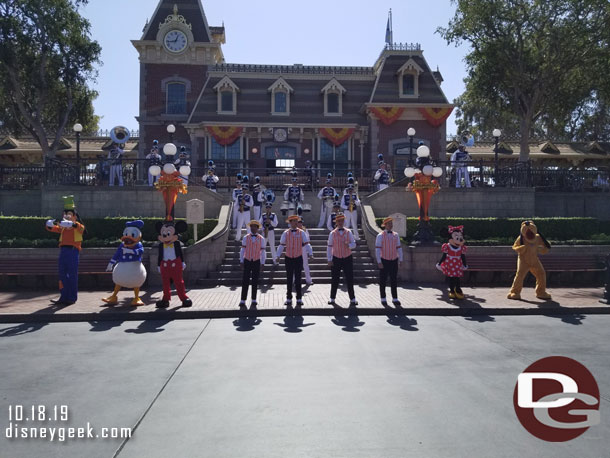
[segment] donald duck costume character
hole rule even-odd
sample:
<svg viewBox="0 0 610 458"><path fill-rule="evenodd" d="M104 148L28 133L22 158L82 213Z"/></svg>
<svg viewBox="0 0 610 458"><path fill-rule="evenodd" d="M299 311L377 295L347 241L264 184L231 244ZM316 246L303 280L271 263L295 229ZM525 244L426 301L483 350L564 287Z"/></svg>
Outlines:
<svg viewBox="0 0 610 458"><path fill-rule="evenodd" d="M106 271L113 272L112 276L115 287L111 296L102 299L106 304L114 305L118 303L118 294L122 287L134 289L134 298L131 303L132 306L144 305L139 296L140 287L143 285L146 279L147 273L142 263L142 257L144 250L141 240L142 234L141 230L144 226L144 222L140 220L127 222L121 239L121 243L107 267Z"/></svg>

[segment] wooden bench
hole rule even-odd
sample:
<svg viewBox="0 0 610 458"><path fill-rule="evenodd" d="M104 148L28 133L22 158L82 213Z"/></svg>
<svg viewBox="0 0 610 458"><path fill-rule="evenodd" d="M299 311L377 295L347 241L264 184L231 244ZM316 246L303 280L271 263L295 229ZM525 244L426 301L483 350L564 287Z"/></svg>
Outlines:
<svg viewBox="0 0 610 458"><path fill-rule="evenodd" d="M0 258L0 275L9 276L42 275L58 275L58 259L44 258L24 258L16 260L15 258ZM106 256L102 257L84 257L79 260L79 274L111 274L111 272L106 272L106 268L109 262L109 257Z"/></svg>
<svg viewBox="0 0 610 458"><path fill-rule="evenodd" d="M604 260L603 256L594 254L584 255L568 256L556 254L549 254L545 255L541 255L540 259L547 273L551 274L565 272L601 272L605 270ZM466 256L469 267L468 272L471 272L470 279L477 272L492 272L494 276L492 281L496 280L505 272L515 273L517 266L517 257L516 253L507 252L500 255L496 254L492 255L478 255L474 254Z"/></svg>

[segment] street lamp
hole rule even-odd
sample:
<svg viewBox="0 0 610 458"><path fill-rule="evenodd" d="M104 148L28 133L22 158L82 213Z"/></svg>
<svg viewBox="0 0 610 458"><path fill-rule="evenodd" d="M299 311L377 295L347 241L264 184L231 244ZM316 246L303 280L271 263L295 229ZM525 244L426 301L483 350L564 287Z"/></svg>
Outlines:
<svg viewBox="0 0 610 458"><path fill-rule="evenodd" d="M169 124L166 129L170 137L170 142L174 143L173 142L173 136L176 131L176 129L175 125L171 124Z"/></svg>
<svg viewBox="0 0 610 458"><path fill-rule="evenodd" d="M409 165L413 164L412 163L412 156L413 144L414 136L416 135L416 131L414 128L410 127L407 131L407 135L409 136L410 140L409 159Z"/></svg>
<svg viewBox="0 0 610 458"><path fill-rule="evenodd" d="M77 123L73 125L73 130L76 134L77 148L76 152L77 164L80 169L80 136L83 129L83 126L79 123Z"/></svg>
<svg viewBox="0 0 610 458"><path fill-rule="evenodd" d="M493 130L492 134L494 138L494 144L495 142L494 151L495 166L494 175L494 186L498 185L497 184L498 161L498 148L499 138L500 138L502 134L501 130L497 128Z"/></svg>

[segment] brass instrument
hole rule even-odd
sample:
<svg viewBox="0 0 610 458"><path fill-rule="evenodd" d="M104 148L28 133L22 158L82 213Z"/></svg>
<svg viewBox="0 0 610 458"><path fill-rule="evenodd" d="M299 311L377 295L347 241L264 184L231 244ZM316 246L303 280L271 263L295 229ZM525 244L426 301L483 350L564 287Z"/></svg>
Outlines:
<svg viewBox="0 0 610 458"><path fill-rule="evenodd" d="M349 207L348 207L350 212L354 211L355 206L354 195L357 197L358 189L358 182L355 182L355 184L353 190L350 190L350 198Z"/></svg>
<svg viewBox="0 0 610 458"><path fill-rule="evenodd" d="M115 143L119 145L124 145L129 139L131 135L130 131L126 127L122 126L116 126L111 130L110 134L111 140Z"/></svg>
<svg viewBox="0 0 610 458"><path fill-rule="evenodd" d="M243 192L240 198L240 201L239 212L242 213L244 212L245 200L245 196L248 194L245 192Z"/></svg>
<svg viewBox="0 0 610 458"><path fill-rule="evenodd" d="M267 217L265 220L264 235L265 239L268 239L268 235L270 223L270 214L268 211L266 215Z"/></svg>

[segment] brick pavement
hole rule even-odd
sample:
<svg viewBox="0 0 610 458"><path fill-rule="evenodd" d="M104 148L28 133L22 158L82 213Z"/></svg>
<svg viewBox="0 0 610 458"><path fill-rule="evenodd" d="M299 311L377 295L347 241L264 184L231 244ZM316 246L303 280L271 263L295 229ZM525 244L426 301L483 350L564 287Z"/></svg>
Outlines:
<svg viewBox="0 0 610 458"><path fill-rule="evenodd" d="M400 285L399 298L402 304L398 308L391 305L384 308L379 301L378 285L356 286L356 296L359 303L357 309L348 309L349 301L345 290L339 291L337 299L338 308L327 304L330 285L315 285L305 290L303 308L287 310L285 304L285 285L259 289L259 302L257 310L240 311L238 307L240 292L239 287L219 286L215 288L190 290L189 295L194 303L193 308L180 308L180 302L176 296L168 310L155 309L154 302L161 297L158 291L146 291L140 295L147 306L134 307L129 305L133 296L131 291L121 291L118 306L107 306L100 299L109 295L110 291L80 291L77 304L64 307L53 306L49 300L57 297L57 293L48 291L28 291L0 292L0 322L49 321L79 321L207 318L212 317L235 317L251 314L263 316L282 316L288 314L317 315L345 315L349 314L374 315L464 315L533 314L610 313L610 306L603 303L603 288L561 288L549 289L553 296L553 301L542 301L535 298L533 288L524 288L523 301L513 301L506 299L507 287L477 287L463 288L467 298L462 301L450 300L443 285Z"/></svg>

